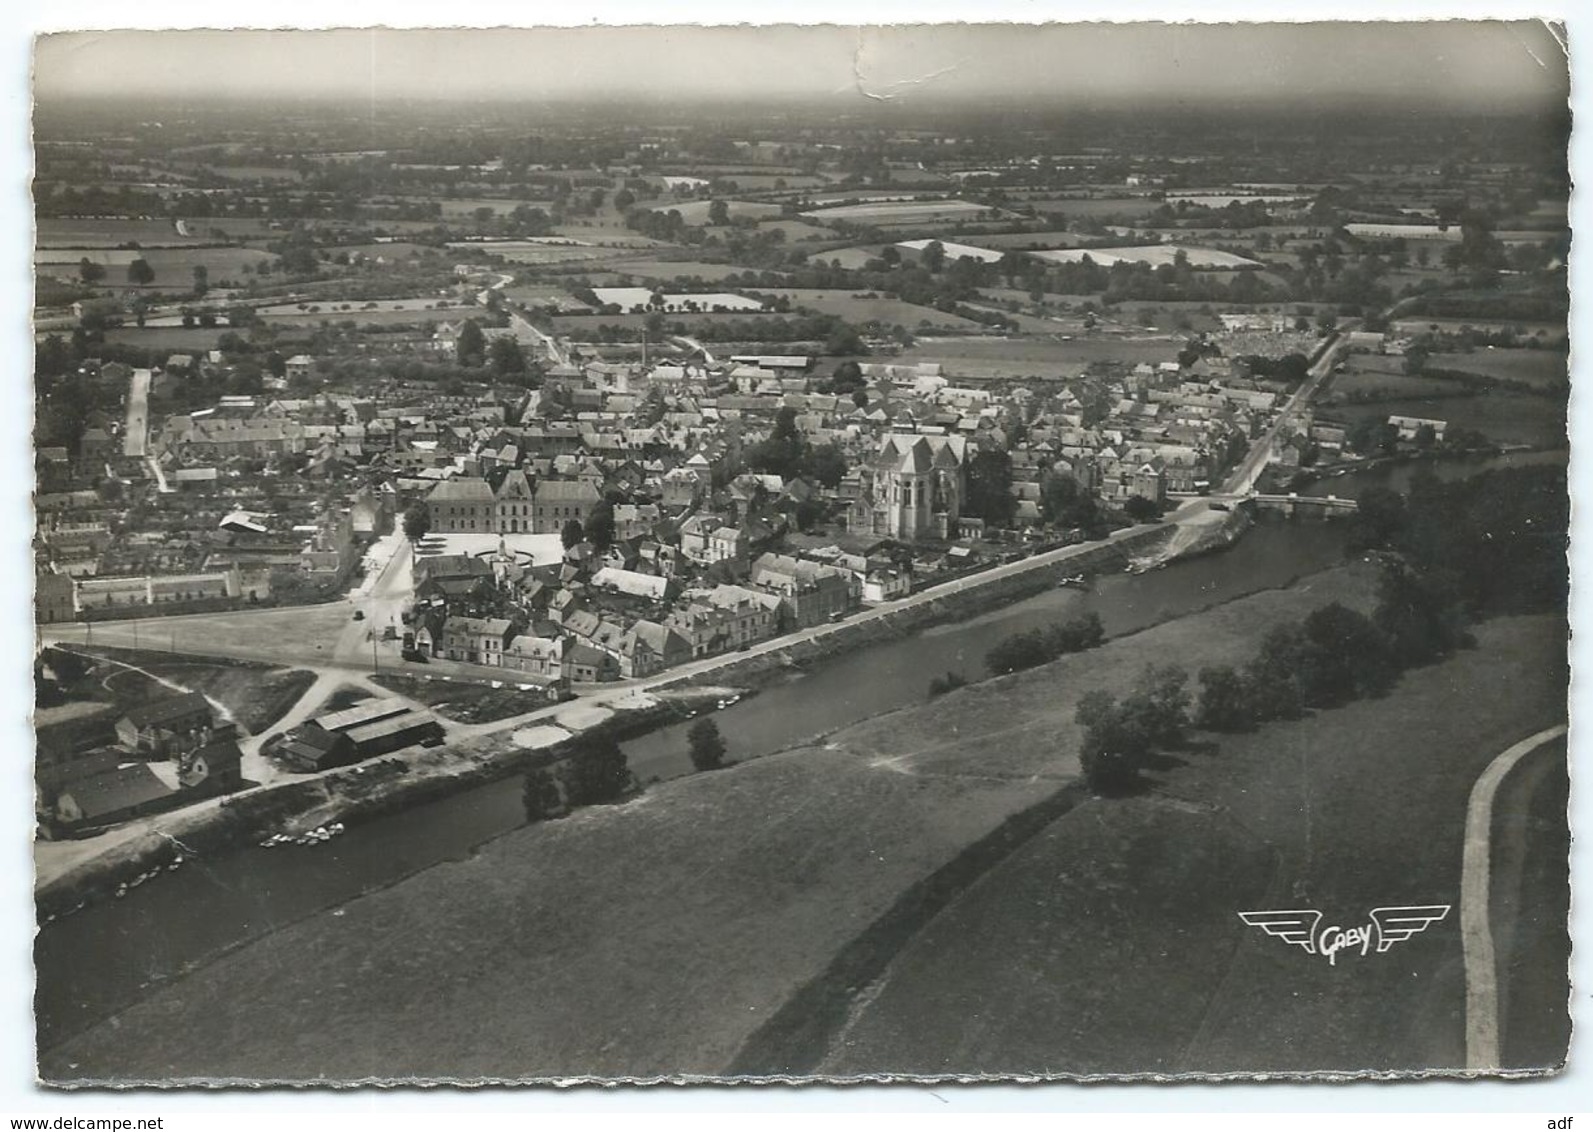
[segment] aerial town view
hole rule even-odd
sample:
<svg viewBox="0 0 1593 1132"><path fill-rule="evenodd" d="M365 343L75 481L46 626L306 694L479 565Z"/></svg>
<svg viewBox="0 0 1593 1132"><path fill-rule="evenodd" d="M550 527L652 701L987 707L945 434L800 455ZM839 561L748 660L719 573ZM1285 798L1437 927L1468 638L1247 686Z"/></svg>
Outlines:
<svg viewBox="0 0 1593 1132"><path fill-rule="evenodd" d="M1568 65L1553 26L1503 23L1112 25L66 33L37 40L34 123L35 1021L39 1078L50 1084L907 1078L1554 1073L1568 1048Z"/></svg>

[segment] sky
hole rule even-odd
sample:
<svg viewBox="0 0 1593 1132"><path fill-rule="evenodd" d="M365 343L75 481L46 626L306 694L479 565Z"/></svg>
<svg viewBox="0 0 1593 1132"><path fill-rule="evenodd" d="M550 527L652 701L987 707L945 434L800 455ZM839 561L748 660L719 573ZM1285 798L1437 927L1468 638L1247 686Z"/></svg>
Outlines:
<svg viewBox="0 0 1593 1132"><path fill-rule="evenodd" d="M1054 99L1333 102L1347 99L1510 109L1565 102L1569 84L1566 56L1548 30L1536 22L1446 22L1368 24L1120 24L701 27L694 26L409 30L66 32L38 39L34 88L41 101L58 95L207 97L300 94L305 96L572 100L648 98L695 100L844 96L911 101L1013 97L1040 102Z"/></svg>

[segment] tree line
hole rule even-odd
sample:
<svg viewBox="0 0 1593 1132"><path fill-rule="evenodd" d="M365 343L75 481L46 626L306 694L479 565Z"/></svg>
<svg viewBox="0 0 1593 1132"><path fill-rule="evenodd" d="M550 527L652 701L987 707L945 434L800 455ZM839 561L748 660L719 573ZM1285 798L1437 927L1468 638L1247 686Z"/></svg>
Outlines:
<svg viewBox="0 0 1593 1132"><path fill-rule="evenodd" d="M1084 729L1079 753L1085 782L1104 797L1134 792L1168 750L1185 744L1190 729L1228 734L1389 693L1406 669L1431 663L1474 643L1468 624L1490 614L1565 610L1568 596L1567 549L1569 505L1564 468L1535 467L1497 471L1451 484L1420 476L1408 498L1386 489L1364 493L1352 534L1351 549L1378 551L1382 566L1375 605L1370 615L1334 602L1297 621L1275 626L1264 636L1254 656L1239 665L1211 665L1200 669L1198 696L1190 691L1187 671L1175 665L1148 666L1131 690L1120 699L1105 691L1090 692L1079 703L1074 718Z"/></svg>

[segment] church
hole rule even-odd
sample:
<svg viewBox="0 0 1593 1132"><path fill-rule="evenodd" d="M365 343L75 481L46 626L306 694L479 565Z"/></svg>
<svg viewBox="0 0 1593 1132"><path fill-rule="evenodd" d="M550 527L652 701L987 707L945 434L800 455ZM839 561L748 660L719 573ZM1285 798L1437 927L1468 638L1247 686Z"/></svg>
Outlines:
<svg viewBox="0 0 1593 1132"><path fill-rule="evenodd" d="M849 528L855 532L906 540L930 538L943 540L956 537L966 486L967 440L962 436L886 434L876 455L861 469L861 491L849 514Z"/></svg>

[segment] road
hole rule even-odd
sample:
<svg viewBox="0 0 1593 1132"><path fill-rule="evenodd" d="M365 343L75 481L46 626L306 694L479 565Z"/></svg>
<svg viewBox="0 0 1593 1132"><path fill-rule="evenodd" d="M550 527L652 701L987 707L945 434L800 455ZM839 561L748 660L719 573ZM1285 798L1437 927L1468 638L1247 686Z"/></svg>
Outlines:
<svg viewBox="0 0 1593 1132"><path fill-rule="evenodd" d="M540 340L553 363L560 366L570 364L569 355L559 344L555 337L542 331L520 312L510 312L510 325L518 332L529 332Z"/></svg>
<svg viewBox="0 0 1593 1132"><path fill-rule="evenodd" d="M1334 342L1325 349L1317 362L1311 367L1307 378L1289 399L1282 410L1262 435L1255 440L1246 456L1224 483L1221 496L1240 497L1252 491L1259 476L1270 460L1276 439L1283 427L1295 421L1302 410L1309 405L1322 383L1332 372L1339 350L1338 342ZM1347 332L1348 325L1336 333Z"/></svg>
<svg viewBox="0 0 1593 1132"><path fill-rule="evenodd" d="M134 369L129 380L123 447L124 456L142 459L147 455L148 437L148 398L153 372L148 369Z"/></svg>
<svg viewBox="0 0 1593 1132"><path fill-rule="evenodd" d="M1561 723L1538 732L1512 745L1490 763L1474 786L1467 806L1460 902L1460 917L1467 986L1466 1027L1466 1061L1468 1070L1483 1072L1496 1070L1503 1066L1500 1051L1500 968L1494 942L1493 866L1495 853L1495 802L1508 775L1530 754L1567 733L1567 725Z"/></svg>

